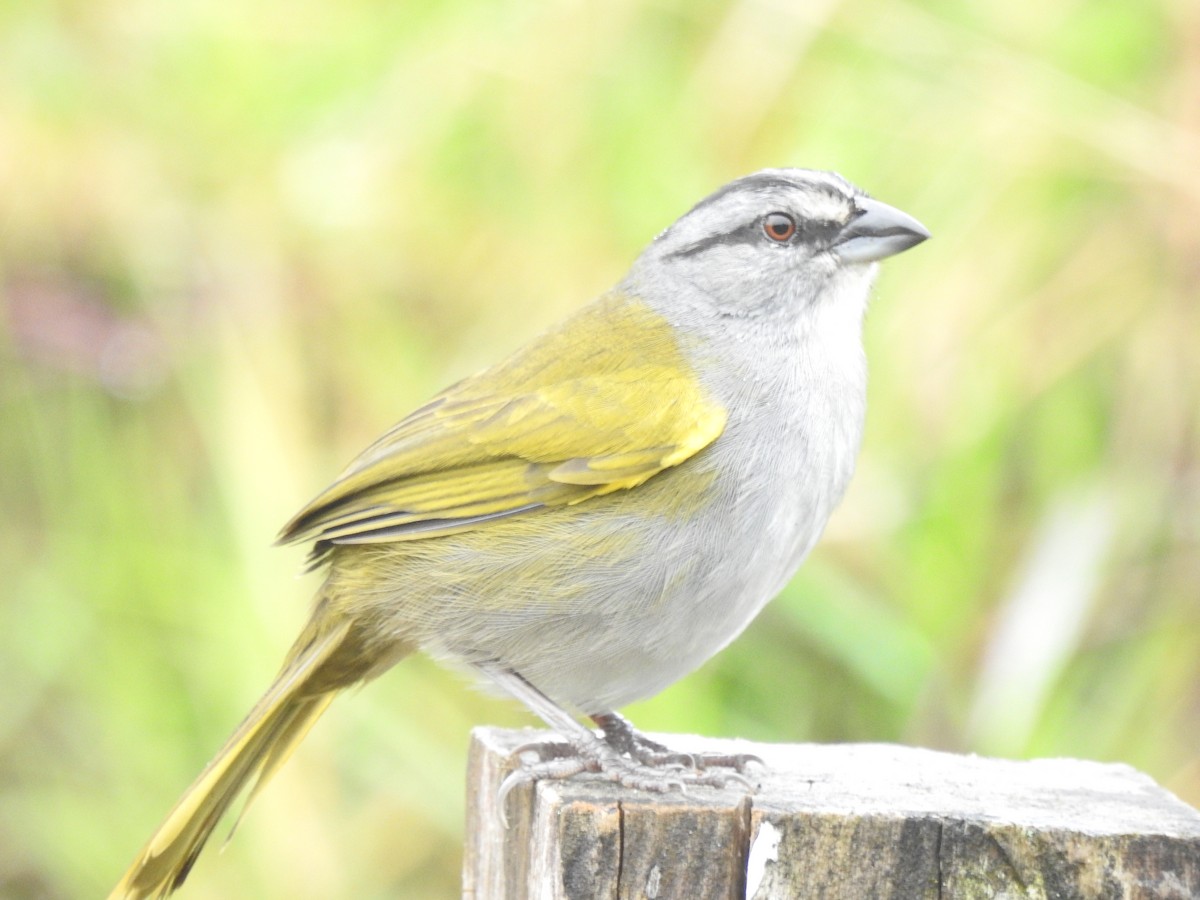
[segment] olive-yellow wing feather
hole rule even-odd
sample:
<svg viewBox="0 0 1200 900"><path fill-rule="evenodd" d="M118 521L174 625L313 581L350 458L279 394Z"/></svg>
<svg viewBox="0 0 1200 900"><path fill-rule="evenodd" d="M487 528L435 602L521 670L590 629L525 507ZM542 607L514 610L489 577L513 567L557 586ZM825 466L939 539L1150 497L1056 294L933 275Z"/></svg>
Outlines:
<svg viewBox="0 0 1200 900"><path fill-rule="evenodd" d="M612 294L587 308L502 363L451 387L402 421L366 450L335 483L297 514L280 533L281 542L317 541L314 557L319 559L331 544L399 541L448 534L544 507L576 503L614 491L636 487L659 472L689 458L714 441L725 427L726 411L703 390L668 323L634 299Z"/></svg>

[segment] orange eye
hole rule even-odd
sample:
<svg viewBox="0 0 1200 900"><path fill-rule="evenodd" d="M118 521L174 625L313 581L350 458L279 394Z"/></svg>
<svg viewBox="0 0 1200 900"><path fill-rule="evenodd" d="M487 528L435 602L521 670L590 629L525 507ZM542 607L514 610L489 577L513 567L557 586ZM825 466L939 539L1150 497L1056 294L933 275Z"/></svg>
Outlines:
<svg viewBox="0 0 1200 900"><path fill-rule="evenodd" d="M796 222L790 215L780 212L774 212L767 215L763 221L763 230L767 237L774 241L781 243L788 241L796 232Z"/></svg>

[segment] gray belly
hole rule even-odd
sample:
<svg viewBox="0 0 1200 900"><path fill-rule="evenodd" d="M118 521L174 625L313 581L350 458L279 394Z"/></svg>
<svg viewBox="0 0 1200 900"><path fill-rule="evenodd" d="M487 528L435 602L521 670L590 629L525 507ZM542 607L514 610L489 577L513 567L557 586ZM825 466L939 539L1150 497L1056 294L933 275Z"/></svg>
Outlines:
<svg viewBox="0 0 1200 900"><path fill-rule="evenodd" d="M606 711L654 694L699 666L737 636L789 578L818 537L834 500L813 476L813 460L793 454L785 471L763 469L754 453L726 445L744 464L733 468L713 448L633 490L615 493L572 507L544 510L458 535L350 551L376 554L394 575L361 602L374 608L368 613L390 623L393 636L418 642L432 654L465 663L498 663L516 671L556 701L586 714Z"/></svg>

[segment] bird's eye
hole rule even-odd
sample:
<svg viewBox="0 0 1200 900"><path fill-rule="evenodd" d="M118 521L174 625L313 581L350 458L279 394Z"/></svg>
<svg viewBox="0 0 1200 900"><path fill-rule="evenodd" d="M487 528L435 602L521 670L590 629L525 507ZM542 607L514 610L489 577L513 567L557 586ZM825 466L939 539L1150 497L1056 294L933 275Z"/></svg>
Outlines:
<svg viewBox="0 0 1200 900"><path fill-rule="evenodd" d="M763 230L766 236L772 240L781 243L788 241L796 233L796 222L790 215L780 212L774 212L767 215L763 221Z"/></svg>

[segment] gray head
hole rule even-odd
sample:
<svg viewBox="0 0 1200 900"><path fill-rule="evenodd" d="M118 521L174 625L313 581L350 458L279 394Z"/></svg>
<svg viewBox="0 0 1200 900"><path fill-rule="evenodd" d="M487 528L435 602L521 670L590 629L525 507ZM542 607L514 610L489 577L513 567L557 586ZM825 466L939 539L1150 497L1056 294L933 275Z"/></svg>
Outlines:
<svg viewBox="0 0 1200 900"><path fill-rule="evenodd" d="M664 282L691 288L723 316L748 316L784 306L796 311L822 298L840 296L839 282L869 285L876 261L903 251L929 238L929 232L912 217L871 197L835 173L800 169L767 169L734 181L705 198L658 236L636 262L630 278L664 287Z"/></svg>

